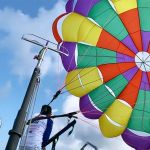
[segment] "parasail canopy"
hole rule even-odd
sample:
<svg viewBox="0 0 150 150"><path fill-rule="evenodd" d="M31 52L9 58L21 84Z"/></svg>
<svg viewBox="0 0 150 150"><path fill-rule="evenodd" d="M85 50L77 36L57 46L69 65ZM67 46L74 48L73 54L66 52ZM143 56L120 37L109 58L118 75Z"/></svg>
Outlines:
<svg viewBox="0 0 150 150"><path fill-rule="evenodd" d="M150 149L150 23L149 19L150 9L150 0L110 0L112 1L104 0L69 0L66 5L66 12L57 18L54 23L53 26L54 35L56 39L63 46L60 51L64 51L63 47L69 50L69 57L61 56L64 67L68 73L66 77L66 89L73 95L80 97L80 109L84 116L91 119L98 119L101 132L105 137L112 138L121 135L124 141L133 148L146 150ZM62 16L64 19L61 28L62 36L61 38L57 30L57 23Z"/></svg>

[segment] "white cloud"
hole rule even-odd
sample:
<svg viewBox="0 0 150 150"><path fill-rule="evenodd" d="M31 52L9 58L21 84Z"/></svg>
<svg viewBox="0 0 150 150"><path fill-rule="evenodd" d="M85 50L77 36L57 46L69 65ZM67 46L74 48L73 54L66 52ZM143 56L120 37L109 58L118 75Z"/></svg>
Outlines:
<svg viewBox="0 0 150 150"><path fill-rule="evenodd" d="M39 9L39 11L37 17L33 18L26 14L24 14L20 11L19 10L17 11L13 9L7 8L0 10L0 32L4 33L0 36L0 46L1 48L0 53L4 50L8 52L8 53L12 55L11 59L12 71L13 73L21 78L31 75L33 69L36 63L33 60L34 55L38 53L39 49L39 46L38 48L34 46L30 43L24 42L26 41L21 40L22 35L24 34L31 33L36 34L50 40L51 41L55 42L55 41L52 34L52 29L51 31L52 24L55 18L63 12L64 12L64 3L63 1L59 1L51 10L46 10L43 8ZM56 68L57 60L56 54L52 53L46 55L44 62L42 66L42 74L43 76L53 70L54 73L57 73L54 68Z"/></svg>
<svg viewBox="0 0 150 150"><path fill-rule="evenodd" d="M7 81L4 85L0 87L0 94L1 98L6 96L6 94L7 96L10 91L12 87L11 81Z"/></svg>
<svg viewBox="0 0 150 150"><path fill-rule="evenodd" d="M71 96L71 95L67 97L66 100L63 105L63 113L67 113L75 111L79 111L79 105L78 107L79 103L79 98L74 96Z"/></svg>
<svg viewBox="0 0 150 150"><path fill-rule="evenodd" d="M74 132L68 138L67 133L61 136L56 146L56 149L61 150L63 149L68 150L79 150L86 142L90 142L96 146L97 146L99 150L121 150L132 150L132 148L131 148L125 144L121 138L122 137L112 138L113 139L104 138L99 129L97 120L93 121L89 119L87 119L81 114L78 115L79 119L77 120L77 124L75 125ZM76 97L72 96L68 96L66 100L63 105L63 112L61 113L66 113L75 111L79 110L79 99ZM56 119L54 123L54 127L53 134L57 132L63 128L67 123L68 122L64 119ZM90 148L87 147L87 150L89 149L92 150L90 146Z"/></svg>
<svg viewBox="0 0 150 150"><path fill-rule="evenodd" d="M2 120L0 118L0 129L2 125Z"/></svg>
<svg viewBox="0 0 150 150"><path fill-rule="evenodd" d="M58 112L58 108L57 110L56 108L52 110L52 114Z"/></svg>

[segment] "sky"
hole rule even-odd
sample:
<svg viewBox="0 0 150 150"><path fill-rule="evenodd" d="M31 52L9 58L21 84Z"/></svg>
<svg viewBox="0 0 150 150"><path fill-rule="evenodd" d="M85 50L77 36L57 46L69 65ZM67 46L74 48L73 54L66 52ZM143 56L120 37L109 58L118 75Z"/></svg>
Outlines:
<svg viewBox="0 0 150 150"><path fill-rule="evenodd" d="M0 66L1 70L0 81L0 125L0 135L4 138L0 138L0 150L4 150L8 139L8 131L12 128L14 120L21 105L31 76L34 68L37 62L33 59L35 55L37 55L40 49L40 47L34 45L20 39L25 34L32 33L43 37L51 41L56 43L56 42L52 34L52 24L56 17L64 12L65 12L65 5L66 1L60 0L29 0L31 1L23 0L0 0ZM90 142L97 146L99 150L133 150L125 144L120 137L115 138L111 139L104 138L99 129L98 125L98 121L92 121L85 118L79 113L79 118L75 127L73 134L68 137L67 133L60 137L55 150L77 150L81 148L86 142ZM66 73L62 66L60 58L58 54L49 51L47 52L41 67L41 80L39 90L37 94L35 105L32 113L38 112L43 104L47 104L58 89L60 88L64 81ZM52 105L53 110L53 114L60 114L74 111L79 110L78 104L79 99L67 93L65 93L58 98ZM52 132L52 136L61 129L67 124L67 119L63 118L54 120L54 127Z"/></svg>

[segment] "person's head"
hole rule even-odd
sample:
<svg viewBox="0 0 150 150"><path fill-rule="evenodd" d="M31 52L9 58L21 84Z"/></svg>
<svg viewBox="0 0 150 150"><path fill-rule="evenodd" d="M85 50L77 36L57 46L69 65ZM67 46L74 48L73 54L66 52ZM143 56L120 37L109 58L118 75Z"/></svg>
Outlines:
<svg viewBox="0 0 150 150"><path fill-rule="evenodd" d="M52 111L52 108L48 105L43 105L41 109L40 115L41 114L42 115L46 115L47 116L51 115Z"/></svg>

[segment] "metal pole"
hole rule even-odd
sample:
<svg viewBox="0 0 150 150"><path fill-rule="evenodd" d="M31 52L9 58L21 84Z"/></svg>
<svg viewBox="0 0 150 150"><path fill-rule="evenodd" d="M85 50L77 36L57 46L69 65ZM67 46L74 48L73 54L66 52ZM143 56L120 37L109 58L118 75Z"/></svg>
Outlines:
<svg viewBox="0 0 150 150"><path fill-rule="evenodd" d="M14 122L14 124L12 130L9 131L9 135L10 135L6 148L6 150L16 150L17 148L17 147L19 140L23 133L25 125L25 120L27 112L28 107L31 102L30 103L31 99L31 95L33 94L36 82L37 82L38 77L40 73L40 68L35 68L33 73L25 95L22 105L19 111L18 112L17 116Z"/></svg>
<svg viewBox="0 0 150 150"><path fill-rule="evenodd" d="M29 104L33 102L32 101L31 97L34 91L35 87L35 86L40 75L40 67L46 51L47 50L47 46L48 42L47 42L45 47L39 52L38 59L37 58L38 62L37 65L34 70L29 84L27 90L21 107L14 122L13 128L9 132L10 138L9 136L8 142L6 146L6 149L4 150L16 150L18 145L19 140L23 133L25 125L25 121L28 108Z"/></svg>
<svg viewBox="0 0 150 150"><path fill-rule="evenodd" d="M84 150L88 145L92 147L93 149L98 150L98 148L96 146L89 142L88 142L79 150Z"/></svg>
<svg viewBox="0 0 150 150"><path fill-rule="evenodd" d="M76 124L76 120L74 120L67 125L61 130L48 140L47 144L45 145L47 146L56 139L58 139L60 135L61 135L68 130L68 129Z"/></svg>

